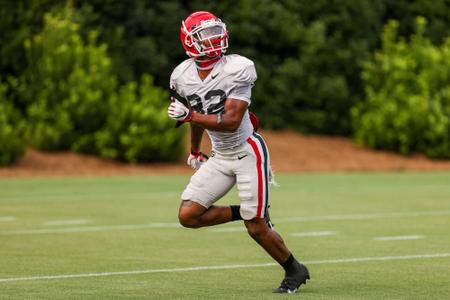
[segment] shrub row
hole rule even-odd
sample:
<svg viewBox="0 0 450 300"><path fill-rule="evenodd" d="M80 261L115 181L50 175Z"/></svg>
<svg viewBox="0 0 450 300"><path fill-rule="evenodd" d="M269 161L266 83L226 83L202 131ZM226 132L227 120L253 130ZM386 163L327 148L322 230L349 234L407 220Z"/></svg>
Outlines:
<svg viewBox="0 0 450 300"><path fill-rule="evenodd" d="M418 18L416 32L409 41L398 37L398 30L399 24L396 20L388 23L382 36L382 49L376 52L373 58L365 63L362 75L365 83L366 99L352 109L355 138L358 142L379 149L388 149L405 154L419 152L431 157L444 158L450 158L450 38L446 39L442 45L438 46L433 45L429 39L424 37L427 21L423 18Z"/></svg>
<svg viewBox="0 0 450 300"><path fill-rule="evenodd" d="M46 15L43 31L25 42L28 67L18 81L16 90L21 102L25 104L25 115L27 119L27 134L31 145L41 150L52 151L69 149L78 152L97 154L104 157L121 159L130 162L142 162L174 160L181 154L183 130L171 130L174 124L167 117L166 112L169 96L167 92L160 88L154 86L152 77L144 74L139 82L130 82L120 86L116 76L112 70L112 64L105 44L98 45L96 31L90 31L86 42L81 38L79 25L74 21L73 12L69 7L60 13Z"/></svg>
<svg viewBox="0 0 450 300"><path fill-rule="evenodd" d="M7 89L6 85L0 83L0 166L11 164L17 161L24 153L26 142L24 135L25 125L21 118L19 113L13 106L6 96Z"/></svg>

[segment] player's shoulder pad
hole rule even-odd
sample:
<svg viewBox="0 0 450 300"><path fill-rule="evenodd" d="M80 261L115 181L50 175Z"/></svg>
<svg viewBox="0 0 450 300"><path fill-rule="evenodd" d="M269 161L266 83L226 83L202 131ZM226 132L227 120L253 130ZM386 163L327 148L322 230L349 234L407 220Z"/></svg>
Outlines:
<svg viewBox="0 0 450 300"><path fill-rule="evenodd" d="M193 58L188 58L181 63L173 70L171 75L170 78L170 87L176 86L177 81L186 71L193 62Z"/></svg>
<svg viewBox="0 0 450 300"><path fill-rule="evenodd" d="M226 56L226 61L224 67L224 72L228 75L233 77L233 81L243 83L253 84L257 79L257 75L254 63L249 59L239 55L234 54Z"/></svg>

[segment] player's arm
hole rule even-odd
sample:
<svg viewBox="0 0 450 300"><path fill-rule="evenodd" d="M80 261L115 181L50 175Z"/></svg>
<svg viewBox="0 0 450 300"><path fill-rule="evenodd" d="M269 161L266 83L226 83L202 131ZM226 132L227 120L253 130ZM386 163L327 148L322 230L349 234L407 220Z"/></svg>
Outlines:
<svg viewBox="0 0 450 300"><path fill-rule="evenodd" d="M232 132L236 131L239 127L241 123L243 117L247 109L248 103L244 101L229 98L225 101L224 110L222 113L215 115L209 115L197 113L194 113L191 122L200 126L206 129L217 131L221 131Z"/></svg>
<svg viewBox="0 0 450 300"><path fill-rule="evenodd" d="M200 151L200 146L204 130L204 128L195 124L196 123L191 123L190 125L191 135L191 150L189 156L187 160L187 164L192 168L196 170L200 168L203 163L207 161L208 157Z"/></svg>
<svg viewBox="0 0 450 300"><path fill-rule="evenodd" d="M248 103L245 101L229 98L225 101L223 113L217 114L212 114L210 115L197 113L188 108L178 101L172 102L168 112L170 117L176 120L184 122L190 122L203 128L218 131L233 132L237 130L247 109Z"/></svg>
<svg viewBox="0 0 450 300"><path fill-rule="evenodd" d="M200 147L204 130L204 128L194 123L191 123L190 126L191 135L190 133L191 141L191 151L198 152L200 151Z"/></svg>

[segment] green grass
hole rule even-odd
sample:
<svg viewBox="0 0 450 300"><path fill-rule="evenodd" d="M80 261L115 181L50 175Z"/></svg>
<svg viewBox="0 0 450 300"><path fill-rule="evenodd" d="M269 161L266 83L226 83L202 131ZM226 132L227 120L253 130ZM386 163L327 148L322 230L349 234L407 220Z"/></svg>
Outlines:
<svg viewBox="0 0 450 300"><path fill-rule="evenodd" d="M434 173L377 173L281 175L277 177L280 187L272 189L271 215L278 231L297 258L307 262L322 261L308 264L313 278L295 295L273 295L270 290L279 284L283 274L279 266L251 267L231 269L113 275L94 277L1 281L8 278L183 268L202 266L220 266L242 264L260 264L272 262L266 253L248 237L245 231L219 232L213 230L244 226L239 222L195 230L176 227L179 196L189 178L184 176L146 177L0 179L0 299L279 299L283 297L308 299L447 299L450 294L450 257L403 259L377 261L332 263L327 261L337 259L450 253L450 172ZM424 239L393 241L377 241L373 237L421 235ZM297 237L291 233L313 232L334 231L337 235L325 236ZM48 225L47 222L59 220L88 220L88 224L60 225ZM161 223L163 227L125 228L116 225L146 224ZM238 203L235 189L218 203ZM82 232L82 229L99 230Z"/></svg>

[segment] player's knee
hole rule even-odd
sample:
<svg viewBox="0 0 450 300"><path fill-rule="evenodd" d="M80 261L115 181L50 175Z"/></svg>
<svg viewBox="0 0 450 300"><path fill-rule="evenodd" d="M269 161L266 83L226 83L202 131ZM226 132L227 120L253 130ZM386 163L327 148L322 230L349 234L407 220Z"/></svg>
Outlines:
<svg viewBox="0 0 450 300"><path fill-rule="evenodd" d="M246 222L247 231L250 236L255 240L258 241L262 239L265 235L267 232L267 228L263 225L265 224L257 223L250 223Z"/></svg>
<svg viewBox="0 0 450 300"><path fill-rule="evenodd" d="M190 228L197 228L201 227L200 224L197 219L192 214L187 211L180 210L178 217L179 221L179 222L183 227Z"/></svg>

